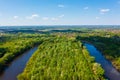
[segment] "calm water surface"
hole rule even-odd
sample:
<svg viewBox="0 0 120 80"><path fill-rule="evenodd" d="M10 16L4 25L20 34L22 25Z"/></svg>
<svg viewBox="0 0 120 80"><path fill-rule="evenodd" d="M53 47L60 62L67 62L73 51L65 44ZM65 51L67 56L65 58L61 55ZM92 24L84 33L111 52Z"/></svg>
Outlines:
<svg viewBox="0 0 120 80"><path fill-rule="evenodd" d="M25 67L27 62L31 56L37 49L37 47L35 47L26 52L25 53L14 60L3 73L4 74L0 75L0 80L17 80L17 75L21 73L21 71L22 73ZM120 74L112 65L108 60L106 60L104 56L102 56L101 52L97 50L94 46L88 43L85 43L86 48L87 48L90 53L90 55L95 57L95 61L101 64L101 65L105 71L105 76L110 80L120 80Z"/></svg>
<svg viewBox="0 0 120 80"><path fill-rule="evenodd" d="M86 43L85 44L86 47L90 53L90 55L95 57L95 61L101 64L101 65L105 71L105 76L110 80L120 80L120 73L115 69L111 63L112 62L110 62L107 60L106 59L102 54L102 53L95 48L92 44Z"/></svg>
<svg viewBox="0 0 120 80"><path fill-rule="evenodd" d="M0 80L17 80L17 75L21 73L21 71L22 73L25 67L27 62L32 55L37 49L37 46L24 53L20 56L15 59L5 70L0 76Z"/></svg>

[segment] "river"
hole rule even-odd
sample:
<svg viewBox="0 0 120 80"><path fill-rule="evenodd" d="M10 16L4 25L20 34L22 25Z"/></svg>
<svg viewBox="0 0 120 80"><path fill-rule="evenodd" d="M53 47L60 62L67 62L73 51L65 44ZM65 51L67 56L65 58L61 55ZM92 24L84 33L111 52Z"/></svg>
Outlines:
<svg viewBox="0 0 120 80"><path fill-rule="evenodd" d="M25 67L27 62L32 55L37 49L37 46L24 53L20 56L18 57L12 62L11 63L0 76L0 80L17 80L17 75L23 72L23 71ZM86 47L90 53L90 55L95 57L95 61L101 64L101 65L105 71L105 76L110 80L120 80L120 73L115 69L111 63L110 61L109 63L108 59L107 61L100 51L95 48L92 44L86 43L85 44Z"/></svg>
<svg viewBox="0 0 120 80"><path fill-rule="evenodd" d="M92 45L93 44L86 43L85 44L85 45L88 50L90 54L90 55L95 57L95 61L101 64L101 65L105 71L105 77L106 77L110 80L120 80L120 74L113 66L110 61L109 61L104 57L100 51L96 49L97 48Z"/></svg>
<svg viewBox="0 0 120 80"><path fill-rule="evenodd" d="M9 65L0 76L0 80L17 80L17 75L23 72L23 71L25 67L27 62L32 55L37 49L37 46L33 48L24 53L18 57L12 62L9 64Z"/></svg>

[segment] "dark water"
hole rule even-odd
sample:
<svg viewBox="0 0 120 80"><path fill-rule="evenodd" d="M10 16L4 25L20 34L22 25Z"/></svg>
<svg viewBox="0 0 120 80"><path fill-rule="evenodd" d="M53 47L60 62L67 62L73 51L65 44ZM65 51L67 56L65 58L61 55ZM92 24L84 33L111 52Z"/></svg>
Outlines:
<svg viewBox="0 0 120 80"><path fill-rule="evenodd" d="M25 67L27 62L33 53L37 50L37 46L24 53L13 61L8 67L9 68L5 68L7 69L0 75L0 80L17 80L17 75L21 73L21 71L22 73Z"/></svg>
<svg viewBox="0 0 120 80"><path fill-rule="evenodd" d="M108 62L110 61L106 60L104 56L102 56L101 52L97 50L94 46L88 43L85 43L86 48L87 48L90 53L90 55L95 57L95 61L101 64L101 65L105 71L105 76L110 80L120 80L120 73L115 69L111 63L112 62Z"/></svg>

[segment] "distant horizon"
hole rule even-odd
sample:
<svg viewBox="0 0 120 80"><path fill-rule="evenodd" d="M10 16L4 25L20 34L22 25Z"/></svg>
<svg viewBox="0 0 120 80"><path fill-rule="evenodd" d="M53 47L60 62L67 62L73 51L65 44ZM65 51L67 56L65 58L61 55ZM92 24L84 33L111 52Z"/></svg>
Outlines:
<svg viewBox="0 0 120 80"><path fill-rule="evenodd" d="M37 27L42 26L120 26L120 25L110 25L112 24L108 25L109 24L101 25L102 24L98 25L99 24L91 25L86 24L88 25L71 25L67 24L69 25L0 25L0 27L7 27L14 26L12 27L17 26L15 27L19 26L23 27L24 26L28 27L33 26L39 26Z"/></svg>

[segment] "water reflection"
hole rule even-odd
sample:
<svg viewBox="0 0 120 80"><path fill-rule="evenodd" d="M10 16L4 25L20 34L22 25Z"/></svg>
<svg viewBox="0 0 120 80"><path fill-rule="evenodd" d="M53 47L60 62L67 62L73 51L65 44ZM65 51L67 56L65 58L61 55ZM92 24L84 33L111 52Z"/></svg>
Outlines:
<svg viewBox="0 0 120 80"><path fill-rule="evenodd" d="M120 80L120 73L115 69L111 63L112 62L110 62L107 60L106 59L102 54L102 53L95 48L92 44L86 43L85 44L86 47L90 53L90 55L95 57L95 61L101 64L101 65L105 71L105 75L108 79L113 80Z"/></svg>
<svg viewBox="0 0 120 80"><path fill-rule="evenodd" d="M3 74L0 75L0 80L17 80L17 75L21 73L21 71L22 73L25 67L27 62L33 53L37 50L37 46L24 53L22 54L24 55L22 55L17 58L7 67L3 73Z"/></svg>

